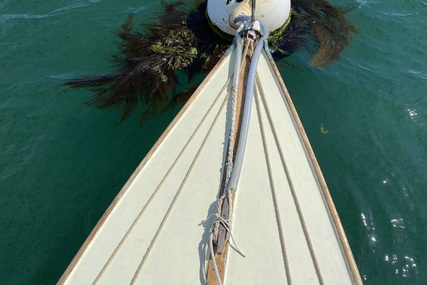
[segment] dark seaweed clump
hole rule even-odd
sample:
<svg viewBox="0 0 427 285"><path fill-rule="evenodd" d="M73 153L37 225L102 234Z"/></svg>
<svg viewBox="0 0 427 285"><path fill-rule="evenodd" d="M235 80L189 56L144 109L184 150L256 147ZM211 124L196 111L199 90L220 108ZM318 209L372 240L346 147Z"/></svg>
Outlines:
<svg viewBox="0 0 427 285"><path fill-rule="evenodd" d="M202 3L196 11L189 12L184 8L188 8L181 2L169 3L163 2L163 12L159 16L160 20L158 23L142 24L141 28L146 31L144 34L133 30L133 18L130 14L128 19L116 33L120 40L119 47L119 54L113 57L113 61L118 67L117 73L106 75L84 76L69 80L65 83L73 88L85 87L91 89L94 93L93 97L87 103L102 109L109 107L118 107L122 109L121 121L126 119L141 101L146 107L147 111L144 116L156 113L164 108L168 102L168 92L172 90L177 82L176 70L185 70L190 77L200 72L210 70L220 58L229 44L216 34L207 32L209 27L204 11L205 7Z"/></svg>
<svg viewBox="0 0 427 285"><path fill-rule="evenodd" d="M84 76L69 80L65 83L72 88L90 88L93 92L93 96L87 103L102 109L109 107L117 107L122 109L121 121L127 118L136 107L142 103L145 107L143 118L163 110L169 103L168 93L172 90L177 83L177 71L184 71L190 78L199 73L211 70L231 43L229 36L222 35L212 30L206 15L206 1L203 1L195 10L181 2L168 3L162 2L163 12L158 15L158 22L149 24L142 24L140 28L144 33L134 30L132 14L116 33L120 42L118 43L119 53L113 57L113 61L117 67L117 72L106 75ZM334 60L339 59L339 54L350 43L352 36L358 30L344 18L348 10L335 7L325 0L292 0L292 19L282 34L276 35L270 42L270 47L276 59L287 56L301 48L306 48L314 54L310 62L311 66L325 66ZM196 89L192 87L187 93ZM181 95L177 94L176 99Z"/></svg>
<svg viewBox="0 0 427 285"><path fill-rule="evenodd" d="M346 14L352 9L344 9L333 6L327 0L292 0L291 3L292 10L291 21L280 37L270 43L273 53L276 58L280 58L291 54L301 48L305 48L314 54L311 59L310 65L315 66L328 66L332 61L340 59L340 54L350 43L354 34L358 34L358 29L345 18Z"/></svg>

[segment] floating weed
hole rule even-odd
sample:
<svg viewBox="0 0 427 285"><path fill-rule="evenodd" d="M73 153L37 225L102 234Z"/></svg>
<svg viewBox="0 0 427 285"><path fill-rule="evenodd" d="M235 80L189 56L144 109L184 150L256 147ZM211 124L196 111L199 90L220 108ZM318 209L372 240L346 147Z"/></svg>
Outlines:
<svg viewBox="0 0 427 285"><path fill-rule="evenodd" d="M78 77L67 81L66 84L72 88L90 88L93 92L93 96L87 103L100 108L117 107L122 110L121 121L127 118L138 105L145 105L142 120L156 114L172 104L186 100L194 87L170 100L168 94L178 82L177 71L185 71L190 81L197 74L210 71L220 59L230 44L230 36L220 35L217 29L213 29L206 15L206 1L196 0L197 9L191 5L187 6L182 2L167 3L162 1L163 11L154 17L159 21L140 25L140 32L134 29L134 22L131 14L116 34L119 41L117 45L120 51L110 59L116 67L116 71L110 74ZM324 0L291 0L292 10L291 21L271 39L270 47L276 60L282 58L304 47L314 53L310 62L311 66L324 66L339 58L339 54L350 42L353 34L358 30L344 18L348 11L333 6ZM329 131L321 125L321 132L326 135Z"/></svg>
<svg viewBox="0 0 427 285"><path fill-rule="evenodd" d="M329 130L326 128L325 128L323 124L320 124L320 132L325 135L329 134Z"/></svg>

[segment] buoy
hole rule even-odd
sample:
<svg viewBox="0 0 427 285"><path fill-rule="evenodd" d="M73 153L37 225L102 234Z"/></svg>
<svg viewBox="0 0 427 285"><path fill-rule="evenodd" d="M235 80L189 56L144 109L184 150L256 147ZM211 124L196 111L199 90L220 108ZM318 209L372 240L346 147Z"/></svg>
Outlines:
<svg viewBox="0 0 427 285"><path fill-rule="evenodd" d="M251 16L251 1L255 1L255 0L207 0L207 13L211 22L222 31L228 34L234 35L239 25L235 20L238 16ZM291 8L291 0L256 0L256 6L255 13L255 19L262 21L269 29L272 32L278 29L284 25L289 17Z"/></svg>

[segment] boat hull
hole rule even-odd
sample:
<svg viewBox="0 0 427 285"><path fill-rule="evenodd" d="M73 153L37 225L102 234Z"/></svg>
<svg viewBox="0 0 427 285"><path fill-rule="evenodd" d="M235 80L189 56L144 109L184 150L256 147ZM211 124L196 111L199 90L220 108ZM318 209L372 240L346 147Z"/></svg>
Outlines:
<svg viewBox="0 0 427 285"><path fill-rule="evenodd" d="M205 284L209 258L209 238L218 208L217 199L221 190L230 124L231 104L230 98L235 52L225 55L204 81L141 163L103 216L62 277L58 284ZM240 178L237 189L232 218L232 237L236 244L231 243L226 260L223 284L361 284L353 258L321 172L290 97L274 63L264 51L259 62L254 102L252 106L248 139ZM245 257L232 248L239 247Z"/></svg>

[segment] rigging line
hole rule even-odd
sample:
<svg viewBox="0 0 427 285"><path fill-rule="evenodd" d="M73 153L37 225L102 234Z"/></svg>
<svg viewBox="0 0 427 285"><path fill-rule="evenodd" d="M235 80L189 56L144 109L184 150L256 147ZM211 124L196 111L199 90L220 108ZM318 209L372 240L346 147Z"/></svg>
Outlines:
<svg viewBox="0 0 427 285"><path fill-rule="evenodd" d="M257 21L260 26L260 31L262 35L258 42L256 43L254 52L253 53L248 73L247 83L244 102L243 111L239 136L238 143L234 165L231 177L229 183L230 189L236 189L238 181L240 176L243 160L245 150L250 119L251 108L254 90L255 80L256 71L259 59L264 46L264 42L268 39L269 31L268 27L261 21Z"/></svg>
<svg viewBox="0 0 427 285"><path fill-rule="evenodd" d="M197 131L206 120L210 114L213 108L212 107L219 101L220 95L224 93L226 89L230 82L231 78L227 80L227 81L222 89L219 94L212 103L207 112L197 126L195 130L190 137L166 173L155 190L151 195L142 209L117 246L97 276L93 283L93 284L97 284L114 258L129 236L132 231L143 215L148 207L154 199L157 194L162 187L167 178L175 167L177 163L190 144L194 138ZM220 111L227 100L228 96L227 94L220 108Z"/></svg>
<svg viewBox="0 0 427 285"><path fill-rule="evenodd" d="M221 224L223 224L227 231L230 235L231 241L233 242L233 246L230 242L230 246L239 254L243 257L246 257L242 251L241 251L237 245L236 241L234 239L231 229L231 224L232 218L231 218L227 220L223 218L220 216L218 216L218 220L219 220Z"/></svg>
<svg viewBox="0 0 427 285"><path fill-rule="evenodd" d="M215 256L213 245L213 241L214 237L212 236L214 236L213 232L211 232L209 240L209 244L210 254L212 258L214 270L217 280L217 285L222 285L222 283L220 275L216 261ZM208 282L208 280L206 280L206 283L209 285Z"/></svg>
<svg viewBox="0 0 427 285"><path fill-rule="evenodd" d="M254 25L255 21L255 12L256 4L256 0L251 0L251 22L252 26Z"/></svg>
<svg viewBox="0 0 427 285"><path fill-rule="evenodd" d="M157 239L166 222L167 219L172 210L188 179L191 171L196 163L213 129L213 127L220 116L226 104L228 96L227 95L224 101L223 101L221 106L212 123L206 135L189 168L184 179L181 184L172 201L159 227L148 248L139 266L132 279L131 284L135 284L136 281ZM225 87L228 86L229 79L225 85Z"/></svg>
<svg viewBox="0 0 427 285"><path fill-rule="evenodd" d="M231 95L232 101L231 120L230 124L231 126L229 134L229 141L227 158L226 167L226 175L223 192L226 193L228 190L228 186L232 171L233 167L234 150L235 144L236 123L237 103L237 99L239 83L240 75L242 60L242 52L243 48L242 43L242 39L240 35L240 27L236 34L234 40L236 47L234 67L233 84L232 83ZM243 24L240 26L243 27Z"/></svg>
<svg viewBox="0 0 427 285"><path fill-rule="evenodd" d="M282 249L282 254L284 262L286 277L288 285L292 285L292 281L289 263L286 247L285 240L284 232L279 209L277 196L273 179L272 174L271 166L267 144L265 136L265 131L262 118L262 114L261 114L259 97L261 97L259 87L260 89L260 82L257 80L255 91L255 102L259 123L265 156L267 167L268 175L270 184L270 188L274 205L274 207L279 234L281 247Z"/></svg>
<svg viewBox="0 0 427 285"><path fill-rule="evenodd" d="M314 249L311 240L301 207L299 201L294 185L292 181L289 169L287 165L286 161L277 133L275 126L272 119L271 113L266 101L265 97L265 93L262 87L260 79L258 73L256 79L261 96L260 95L269 122L280 157L283 169L284 169L294 202L300 221L304 234L310 253L317 276L320 284L323 285L324 283L323 279Z"/></svg>

